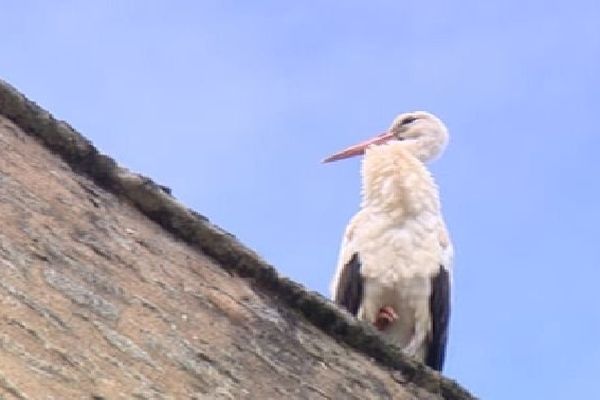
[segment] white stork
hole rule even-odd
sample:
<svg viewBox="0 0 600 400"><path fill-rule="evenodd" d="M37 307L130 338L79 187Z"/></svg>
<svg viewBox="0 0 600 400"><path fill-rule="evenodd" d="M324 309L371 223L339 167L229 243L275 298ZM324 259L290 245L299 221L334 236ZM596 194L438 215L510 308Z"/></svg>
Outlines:
<svg viewBox="0 0 600 400"><path fill-rule="evenodd" d="M362 165L362 198L361 209L351 220L343 236L337 268L331 287L333 300L358 318L372 323L388 341L399 346L406 354L415 357L440 372L444 361L450 311L451 269L453 250L441 212L438 190L433 178L424 163L437 157L443 152L448 140L448 131L440 119L430 113L419 111L398 115L387 132L328 157L324 163L364 154Z"/></svg>

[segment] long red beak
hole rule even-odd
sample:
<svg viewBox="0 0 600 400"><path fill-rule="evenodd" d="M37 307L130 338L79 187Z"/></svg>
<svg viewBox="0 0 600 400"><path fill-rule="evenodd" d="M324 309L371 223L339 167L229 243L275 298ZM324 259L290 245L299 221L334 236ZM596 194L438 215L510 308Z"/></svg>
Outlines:
<svg viewBox="0 0 600 400"><path fill-rule="evenodd" d="M394 138L394 134L390 132L385 132L375 137L355 145L349 147L326 158L321 162L326 163L336 161L352 157L359 155L363 155L365 151L369 146L374 145L378 145L383 144Z"/></svg>

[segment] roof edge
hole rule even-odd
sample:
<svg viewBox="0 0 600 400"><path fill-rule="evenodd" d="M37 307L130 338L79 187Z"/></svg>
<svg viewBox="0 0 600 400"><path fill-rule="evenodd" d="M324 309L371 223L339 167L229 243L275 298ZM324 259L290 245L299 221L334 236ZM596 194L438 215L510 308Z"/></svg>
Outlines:
<svg viewBox="0 0 600 400"><path fill-rule="evenodd" d="M171 196L169 189L157 184L147 177L133 173L117 164L113 159L99 152L93 144L64 121L57 120L47 111L28 99L8 83L0 79L0 113L12 121L28 134L38 139L43 145L63 159L76 172L85 174L101 186L128 200L145 215L169 232L205 253L230 272L250 280L259 287L301 314L314 325L327 334L375 360L382 365L396 371L395 377L399 383L411 383L449 400L469 400L475 398L455 382L404 355L397 347L386 344L370 326L356 320L319 294L308 290L298 283L279 275L276 269L226 231L213 224L205 217L186 207Z"/></svg>

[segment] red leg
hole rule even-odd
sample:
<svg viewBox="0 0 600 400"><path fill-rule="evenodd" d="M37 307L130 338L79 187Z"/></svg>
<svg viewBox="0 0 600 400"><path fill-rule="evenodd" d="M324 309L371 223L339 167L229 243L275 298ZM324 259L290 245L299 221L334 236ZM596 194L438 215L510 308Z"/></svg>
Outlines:
<svg viewBox="0 0 600 400"><path fill-rule="evenodd" d="M377 329L381 331L385 329L393 323L398 317L398 316L394 309L390 306L383 306L379 311L374 323L374 325Z"/></svg>

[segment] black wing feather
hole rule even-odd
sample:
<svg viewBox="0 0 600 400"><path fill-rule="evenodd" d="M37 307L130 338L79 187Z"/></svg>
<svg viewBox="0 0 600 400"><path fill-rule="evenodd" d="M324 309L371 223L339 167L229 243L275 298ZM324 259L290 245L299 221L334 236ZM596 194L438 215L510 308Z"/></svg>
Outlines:
<svg viewBox="0 0 600 400"><path fill-rule="evenodd" d="M448 270L441 265L439 273L431 279L431 286L432 290L430 300L430 310L432 321L432 331L429 340L429 344L426 357L426 364L437 371L441 371L444 363L446 345L447 341L450 312L450 278Z"/></svg>
<svg viewBox="0 0 600 400"><path fill-rule="evenodd" d="M360 272L361 265L358 253L355 253L344 267L341 273L336 290L335 299L336 304L340 305L347 309L352 314L356 316L357 314L363 299L363 279Z"/></svg>

